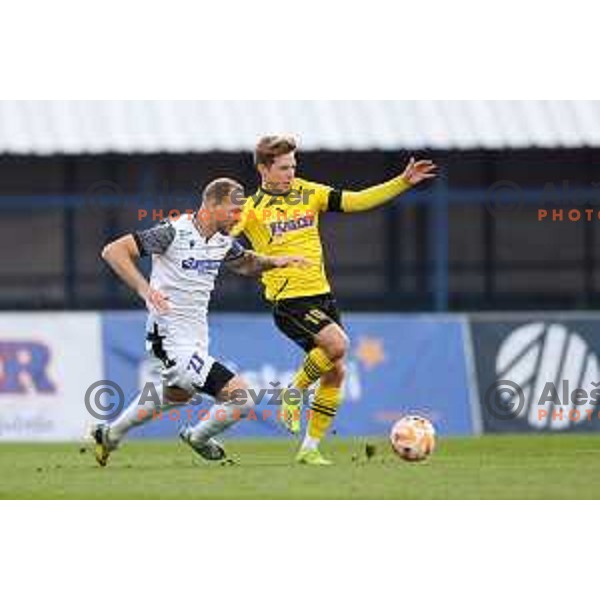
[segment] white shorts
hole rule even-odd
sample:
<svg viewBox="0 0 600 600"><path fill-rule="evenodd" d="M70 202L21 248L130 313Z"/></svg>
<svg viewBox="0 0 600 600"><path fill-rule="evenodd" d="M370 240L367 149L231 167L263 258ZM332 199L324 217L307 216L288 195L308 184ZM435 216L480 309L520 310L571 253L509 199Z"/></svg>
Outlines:
<svg viewBox="0 0 600 600"><path fill-rule="evenodd" d="M198 393L206 393L215 396L234 374L208 354L203 340L178 339L169 325L159 320L149 319L146 334L146 349L153 361L159 361L162 381L164 386L181 388L191 395ZM207 386L210 374L211 380Z"/></svg>

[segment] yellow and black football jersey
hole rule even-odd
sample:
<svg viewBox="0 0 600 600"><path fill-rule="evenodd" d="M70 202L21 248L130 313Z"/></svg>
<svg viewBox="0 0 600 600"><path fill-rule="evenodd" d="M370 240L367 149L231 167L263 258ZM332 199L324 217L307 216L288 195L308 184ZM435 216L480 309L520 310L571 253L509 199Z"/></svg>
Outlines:
<svg viewBox="0 0 600 600"><path fill-rule="evenodd" d="M295 178L289 192L278 195L260 188L254 195L246 198L240 219L232 231L233 236L245 236L257 253L272 256L302 256L311 261L312 266L304 269L298 268L273 269L264 273L262 277L266 300L273 301L328 293L330 288L327 278L319 229L320 214L325 211L341 211L341 191L328 186Z"/></svg>

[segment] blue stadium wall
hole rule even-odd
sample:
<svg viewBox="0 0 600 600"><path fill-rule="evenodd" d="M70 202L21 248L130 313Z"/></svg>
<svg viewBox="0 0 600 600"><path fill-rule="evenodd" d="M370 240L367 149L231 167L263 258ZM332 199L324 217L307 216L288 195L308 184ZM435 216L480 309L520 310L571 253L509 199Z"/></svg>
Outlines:
<svg viewBox="0 0 600 600"><path fill-rule="evenodd" d="M352 341L347 368L347 377L344 393L345 401L335 425L335 432L341 436L386 434L391 423L407 412L415 411L428 416L435 422L441 434L466 435L474 429L469 402L468 370L464 350L464 320L456 317L441 318L402 316L361 315L348 315L346 325ZM282 435L276 423L277 406L268 403L278 394L275 390L287 384L302 358L302 352L278 332L267 315L214 315L211 321L211 352L216 358L244 376L251 388L266 391L256 413L256 420L241 424L234 434L248 436ZM129 397L139 390L145 381L157 381L145 368L143 340L145 320L144 314L135 312L110 312L103 315L102 328L106 378L118 382ZM138 434L143 436L172 435L177 425L168 419L152 423ZM197 410L205 409L210 403L198 405Z"/></svg>
<svg viewBox="0 0 600 600"><path fill-rule="evenodd" d="M394 420L410 412L430 417L441 436L512 432L537 433L596 432L600 426L600 313L509 313L457 315L346 314L345 323L351 339L344 393L345 400L335 424L336 436L385 436ZM90 408L112 410L121 399L124 406L147 384L160 384L160 375L152 371L144 350L145 313L141 311L113 312L0 312L0 441L51 441L80 439L93 420ZM244 376L253 390L266 390L252 420L238 424L231 436L282 436L276 422L277 405L270 403L279 389L288 383L302 356L300 350L279 333L267 314L214 314L211 319L211 354ZM133 434L137 437L175 436L178 421L170 416L153 422ZM178 417L195 419L212 404L208 398L193 406L191 413L181 411Z"/></svg>

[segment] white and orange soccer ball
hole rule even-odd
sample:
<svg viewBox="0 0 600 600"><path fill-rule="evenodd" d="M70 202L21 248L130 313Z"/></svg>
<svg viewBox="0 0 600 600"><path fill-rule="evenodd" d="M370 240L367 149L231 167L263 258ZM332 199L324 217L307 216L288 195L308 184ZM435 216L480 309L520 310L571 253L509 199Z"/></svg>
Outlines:
<svg viewBox="0 0 600 600"><path fill-rule="evenodd" d="M390 441L393 449L401 458L407 461L413 462L425 460L435 449L435 430L431 422L426 418L419 416L409 415L404 417L396 422L393 426L390 433Z"/></svg>

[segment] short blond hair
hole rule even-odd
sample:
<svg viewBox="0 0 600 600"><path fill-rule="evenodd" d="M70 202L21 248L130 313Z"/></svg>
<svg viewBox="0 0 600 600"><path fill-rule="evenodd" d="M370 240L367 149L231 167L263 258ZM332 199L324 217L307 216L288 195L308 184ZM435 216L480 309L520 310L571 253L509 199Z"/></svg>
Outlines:
<svg viewBox="0 0 600 600"><path fill-rule="evenodd" d="M243 195L243 186L234 179L222 177L224 178L218 178L210 182L204 189L202 195L203 201L210 200L214 200L219 205L234 193Z"/></svg>
<svg viewBox="0 0 600 600"><path fill-rule="evenodd" d="M261 164L268 167L272 165L276 158L283 155L288 154L297 150L297 141L293 136L277 135L263 136L257 143L254 154L254 161L256 166Z"/></svg>

